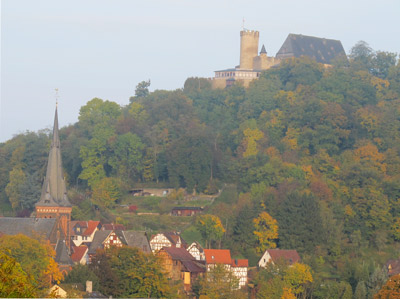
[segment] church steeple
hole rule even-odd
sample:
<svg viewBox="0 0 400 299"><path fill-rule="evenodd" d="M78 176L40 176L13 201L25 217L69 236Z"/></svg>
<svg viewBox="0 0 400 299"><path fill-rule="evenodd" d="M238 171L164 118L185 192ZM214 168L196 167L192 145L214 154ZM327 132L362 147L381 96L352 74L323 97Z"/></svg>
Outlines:
<svg viewBox="0 0 400 299"><path fill-rule="evenodd" d="M68 199L67 194L65 182L63 175L61 155L59 134L58 123L58 118L57 107L55 113L53 131L52 141L50 150L48 160L46 175L42 188L42 191L40 200L35 206L57 206L70 207L71 205Z"/></svg>
<svg viewBox="0 0 400 299"><path fill-rule="evenodd" d="M43 183L41 196L39 201L36 204L36 218L57 218L57 238L60 240L64 240L68 248L70 244L70 230L69 225L71 218L72 206L68 199L67 194L65 181L63 175L60 144L58 122L58 118L57 107L55 113L52 140L48 160L46 175Z"/></svg>

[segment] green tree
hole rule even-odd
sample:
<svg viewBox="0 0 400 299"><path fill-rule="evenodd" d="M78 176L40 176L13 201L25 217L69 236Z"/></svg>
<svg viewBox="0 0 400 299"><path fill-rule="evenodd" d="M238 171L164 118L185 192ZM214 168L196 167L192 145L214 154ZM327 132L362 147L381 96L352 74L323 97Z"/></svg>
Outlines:
<svg viewBox="0 0 400 299"><path fill-rule="evenodd" d="M115 142L111 146L112 154L109 159L109 163L118 177L128 182L135 177L138 178L141 173L143 169L143 153L144 145L139 137L135 134L129 133L118 135Z"/></svg>
<svg viewBox="0 0 400 299"><path fill-rule="evenodd" d="M22 192L22 187L26 182L26 176L24 172L21 168L20 166L15 166L9 175L9 182L7 185L5 190L13 209L16 210L20 208L20 204L22 199L24 195Z"/></svg>
<svg viewBox="0 0 400 299"><path fill-rule="evenodd" d="M239 281L237 277L232 274L232 272L225 268L224 264L217 264L213 267L207 271L206 275L201 278L198 283L198 295L208 296L204 298L224 299L233 298L238 298L238 294L237 292Z"/></svg>
<svg viewBox="0 0 400 299"><path fill-rule="evenodd" d="M141 82L137 84L135 91L135 97L139 98L148 96L149 92L148 88L150 87L151 83L150 79L146 81L141 81Z"/></svg>
<svg viewBox="0 0 400 299"><path fill-rule="evenodd" d="M120 200L121 194L121 188L120 183L117 179L109 177L105 177L93 186L92 199L93 203L100 206L104 208L109 208L114 206L116 201Z"/></svg>
<svg viewBox="0 0 400 299"><path fill-rule="evenodd" d="M149 298L154 297L161 298L171 298L175 297L174 291L169 284L161 263L155 255L151 254L145 254L137 248L125 247L112 247L107 250L99 250L94 257L90 266L92 270L100 280L99 289L102 293L116 297L141 297Z"/></svg>
<svg viewBox="0 0 400 299"><path fill-rule="evenodd" d="M99 279L90 268L88 265L84 265L78 264L77 266L76 264L64 279L63 282L68 283L83 283L87 281L92 281L93 285L93 290L95 291L99 289Z"/></svg>

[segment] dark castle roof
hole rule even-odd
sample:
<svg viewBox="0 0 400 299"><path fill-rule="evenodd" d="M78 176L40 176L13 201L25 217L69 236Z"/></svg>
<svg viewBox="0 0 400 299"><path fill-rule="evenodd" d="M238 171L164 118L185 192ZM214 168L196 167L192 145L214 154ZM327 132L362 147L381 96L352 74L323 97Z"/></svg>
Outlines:
<svg viewBox="0 0 400 299"><path fill-rule="evenodd" d="M325 64L330 64L333 58L337 57L339 55L346 55L343 46L339 40L335 40L301 35L293 34L289 34L287 38L276 55L276 58L283 59L293 57L307 56L316 60L317 62Z"/></svg>
<svg viewBox="0 0 400 299"><path fill-rule="evenodd" d="M64 181L61 157L60 143L58 125L58 119L57 108L56 108L54 121L52 141L50 150L49 155L46 176L43 184L41 196L39 202L36 203L36 206L45 206L56 207L60 206L71 207L70 203L67 196L65 180Z"/></svg>

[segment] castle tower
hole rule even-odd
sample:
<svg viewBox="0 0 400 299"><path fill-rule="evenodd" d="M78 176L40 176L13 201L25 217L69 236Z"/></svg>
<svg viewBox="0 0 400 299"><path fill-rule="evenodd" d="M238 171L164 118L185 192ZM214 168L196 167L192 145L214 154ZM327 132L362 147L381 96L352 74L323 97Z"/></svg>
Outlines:
<svg viewBox="0 0 400 299"><path fill-rule="evenodd" d="M245 69L250 70L254 69L253 64L253 59L258 56L259 31L248 30L244 29L244 30L240 32L241 39L240 48L240 69Z"/></svg>
<svg viewBox="0 0 400 299"><path fill-rule="evenodd" d="M56 108L54 121L53 136L49 154L46 175L42 188L42 191L40 199L36 204L36 218L57 218L57 230L58 238L65 240L67 246L69 249L70 237L69 225L71 218L72 207L67 196L65 180L64 181L61 157L60 144L58 126L58 119L57 108Z"/></svg>

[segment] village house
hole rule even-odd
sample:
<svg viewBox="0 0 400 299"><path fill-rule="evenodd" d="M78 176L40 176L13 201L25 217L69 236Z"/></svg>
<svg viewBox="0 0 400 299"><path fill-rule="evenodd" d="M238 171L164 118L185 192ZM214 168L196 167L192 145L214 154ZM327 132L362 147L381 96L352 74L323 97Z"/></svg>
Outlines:
<svg viewBox="0 0 400 299"><path fill-rule="evenodd" d="M152 236L151 240L150 241L150 246L153 253L163 248L164 247L172 247L181 248L181 247L185 248L187 247L187 243L182 239L179 232L163 232L165 233L160 233Z"/></svg>
<svg viewBox="0 0 400 299"><path fill-rule="evenodd" d="M204 249L206 261L207 271L209 271L217 264L221 264L225 266L225 268L238 278L239 282L239 289L247 284L248 276L247 277L248 271L248 259L231 259L230 250L226 249Z"/></svg>
<svg viewBox="0 0 400 299"><path fill-rule="evenodd" d="M95 254L98 249L106 249L112 246L122 247L123 245L131 247L136 247L146 253L152 252L148 240L146 232L137 231L107 230L100 230L95 233L92 243L90 245L88 252L89 260L91 260L91 257Z"/></svg>
<svg viewBox="0 0 400 299"><path fill-rule="evenodd" d="M84 245L79 245L81 246L72 246L72 250L71 259L75 264L81 264L83 265L88 264L88 250L89 250L88 246Z"/></svg>
<svg viewBox="0 0 400 299"><path fill-rule="evenodd" d="M198 261L187 251L183 248L169 247L165 247L155 253L162 258L164 267L169 276L170 279L175 280L179 280L183 281L184 285L184 290L189 293L192 289L192 283L201 275L206 271L204 261Z"/></svg>
<svg viewBox="0 0 400 299"><path fill-rule="evenodd" d="M270 261L274 264L278 263L279 262L284 262L288 264L289 265L300 262L300 257L296 250L273 249L267 249L264 253L258 263L259 268L260 267L265 267Z"/></svg>
<svg viewBox="0 0 400 299"><path fill-rule="evenodd" d="M192 244L187 247L187 251L197 260L205 261L205 255L203 247L196 241L195 240Z"/></svg>
<svg viewBox="0 0 400 299"><path fill-rule="evenodd" d="M101 224L100 221L94 221L91 220L87 221L71 221L70 224L71 240L74 246L79 246L83 243L88 243L92 242L95 232L101 228Z"/></svg>
<svg viewBox="0 0 400 299"><path fill-rule="evenodd" d="M204 208L200 207L174 207L171 211L171 215L174 216L193 216L198 214L202 212Z"/></svg>

